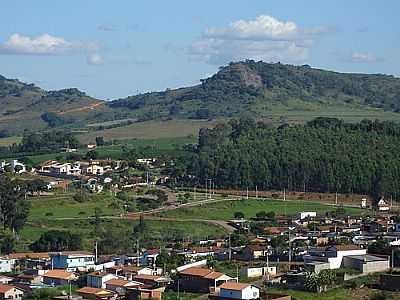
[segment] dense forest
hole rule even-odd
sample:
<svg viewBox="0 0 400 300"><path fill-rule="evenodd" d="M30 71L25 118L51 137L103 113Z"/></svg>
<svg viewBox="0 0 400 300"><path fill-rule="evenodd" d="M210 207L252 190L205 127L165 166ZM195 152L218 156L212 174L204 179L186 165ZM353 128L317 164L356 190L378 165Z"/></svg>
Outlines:
<svg viewBox="0 0 400 300"><path fill-rule="evenodd" d="M212 178L217 187L231 188L268 189L331 192L368 194L376 196L382 194L395 196L400 195L400 125L396 123L364 120L359 123L351 124L332 118L318 118L303 125L273 127L249 118L244 118L219 124L214 129L202 129L199 134L199 143L195 146L186 147L186 152L175 166L174 172L177 179L189 185L204 185L206 178Z"/></svg>

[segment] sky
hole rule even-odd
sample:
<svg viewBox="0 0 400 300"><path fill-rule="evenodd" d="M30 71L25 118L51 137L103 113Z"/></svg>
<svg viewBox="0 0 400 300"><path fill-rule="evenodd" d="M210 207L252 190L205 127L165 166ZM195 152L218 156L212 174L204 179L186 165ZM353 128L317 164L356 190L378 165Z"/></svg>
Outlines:
<svg viewBox="0 0 400 300"><path fill-rule="evenodd" d="M208 77L217 72L219 67L234 61L249 59L295 64L308 64L314 67L344 72L380 73L400 76L400 27L398 16L400 1L396 0L375 1L367 0L207 0L198 1L176 0L14 0L3 2L0 11L0 74L9 78L17 78L49 90L75 87L98 99L115 99L139 93L155 91L198 84L200 79Z"/></svg>

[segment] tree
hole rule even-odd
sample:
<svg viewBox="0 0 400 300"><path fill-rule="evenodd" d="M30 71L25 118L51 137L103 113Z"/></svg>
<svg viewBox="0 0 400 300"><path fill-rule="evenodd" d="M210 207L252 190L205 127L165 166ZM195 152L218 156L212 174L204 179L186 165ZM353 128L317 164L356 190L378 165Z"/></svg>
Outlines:
<svg viewBox="0 0 400 300"><path fill-rule="evenodd" d="M98 158L98 152L95 150L91 150L87 152L85 158L88 160L94 160Z"/></svg>
<svg viewBox="0 0 400 300"><path fill-rule="evenodd" d="M237 219L244 219L245 216L243 212L235 212L234 214L234 218Z"/></svg>
<svg viewBox="0 0 400 300"><path fill-rule="evenodd" d="M128 193L124 191L121 191L117 193L116 196L119 199L123 201L128 201L129 199L129 195Z"/></svg>
<svg viewBox="0 0 400 300"><path fill-rule="evenodd" d="M267 213L265 211L261 211L256 213L256 217L259 219L265 219L267 217Z"/></svg>
<svg viewBox="0 0 400 300"><path fill-rule="evenodd" d="M25 184L9 177L5 175L0 175L0 219L3 229L8 229L13 232L18 232L24 225L27 219L29 212L30 207L29 202L25 201L26 186Z"/></svg>
<svg viewBox="0 0 400 300"><path fill-rule="evenodd" d="M4 231L0 231L0 254L8 254L14 251L15 249L16 243L15 238L12 233L8 230L2 230Z"/></svg>
<svg viewBox="0 0 400 300"><path fill-rule="evenodd" d="M96 136L95 142L96 140L96 145L99 146L104 146L105 144L104 137L102 136L98 136L97 138Z"/></svg>
<svg viewBox="0 0 400 300"><path fill-rule="evenodd" d="M38 252L61 251L72 251L81 249L82 243L81 237L77 234L72 233L68 231L52 230L46 232L41 235L39 239L30 245L29 248L33 251Z"/></svg>

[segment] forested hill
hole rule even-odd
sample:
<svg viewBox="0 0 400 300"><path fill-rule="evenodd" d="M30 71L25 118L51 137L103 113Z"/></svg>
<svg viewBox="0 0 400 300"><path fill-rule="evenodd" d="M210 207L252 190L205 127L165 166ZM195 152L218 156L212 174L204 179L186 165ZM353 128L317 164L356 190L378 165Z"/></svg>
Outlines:
<svg viewBox="0 0 400 300"><path fill-rule="evenodd" d="M289 190L369 194L375 196L381 194L390 195L395 197L400 195L400 150L400 125L391 122L365 121L354 124L347 124L337 119L319 118L304 125L273 127L247 119L235 120L221 124L212 129L204 129L200 130L198 147L188 148L185 154L175 168L175 176L191 185L203 185L206 178L212 178L217 187L253 189L257 186L260 190L274 189L281 190L285 188Z"/></svg>
<svg viewBox="0 0 400 300"><path fill-rule="evenodd" d="M146 118L173 117L205 118L226 117L234 117L247 112L259 117L266 116L274 106L280 107L285 106L289 109L300 108L310 110L322 105L326 106L335 105L382 108L389 111L400 112L400 79L386 75L351 74L328 71L312 68L308 65L300 66L287 65L278 63L273 64L251 61L244 61L230 64L219 69L220 71L197 86L161 92L148 93L113 101L109 106L127 108Z"/></svg>

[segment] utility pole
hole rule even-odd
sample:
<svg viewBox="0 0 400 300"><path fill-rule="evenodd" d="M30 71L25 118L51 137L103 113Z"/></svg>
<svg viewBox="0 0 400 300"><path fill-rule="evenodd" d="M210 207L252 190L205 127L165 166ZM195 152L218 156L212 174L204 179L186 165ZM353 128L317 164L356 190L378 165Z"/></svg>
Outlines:
<svg viewBox="0 0 400 300"><path fill-rule="evenodd" d="M255 189L256 193L256 197L258 200L258 188L256 184Z"/></svg>
<svg viewBox="0 0 400 300"><path fill-rule="evenodd" d="M232 258L232 254L231 241L231 234L229 233L228 241L230 242L228 242L229 246L229 260L230 262Z"/></svg>
<svg viewBox="0 0 400 300"><path fill-rule="evenodd" d="M196 201L196 186L194 186L194 201Z"/></svg>
<svg viewBox="0 0 400 300"><path fill-rule="evenodd" d="M286 201L286 190L284 187L283 196L283 201Z"/></svg>
<svg viewBox="0 0 400 300"><path fill-rule="evenodd" d="M208 199L207 190L207 185L208 179L206 179L205 182L205 198Z"/></svg>
<svg viewBox="0 0 400 300"><path fill-rule="evenodd" d="M98 261L98 243L96 239L95 244L95 263L99 262Z"/></svg>
<svg viewBox="0 0 400 300"><path fill-rule="evenodd" d="M335 205L338 205L338 194L336 190L335 197Z"/></svg>
<svg viewBox="0 0 400 300"><path fill-rule="evenodd" d="M247 186L246 195L246 199L249 199L249 190Z"/></svg>
<svg viewBox="0 0 400 300"><path fill-rule="evenodd" d="M291 253L291 242L290 231L290 227L289 229L289 247L288 256L289 270L290 272L291 266L291 258L292 260Z"/></svg>
<svg viewBox="0 0 400 300"><path fill-rule="evenodd" d="M137 263L136 263L139 268L140 264L139 262L140 258L140 252L139 241L139 237L137 240L136 246L137 250L136 248L137 252Z"/></svg>

